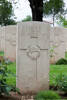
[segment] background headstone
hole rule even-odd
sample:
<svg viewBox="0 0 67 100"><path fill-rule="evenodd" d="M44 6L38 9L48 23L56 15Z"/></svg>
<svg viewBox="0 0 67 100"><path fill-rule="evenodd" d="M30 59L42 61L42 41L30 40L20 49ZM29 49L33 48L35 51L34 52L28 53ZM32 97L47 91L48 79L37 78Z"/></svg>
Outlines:
<svg viewBox="0 0 67 100"><path fill-rule="evenodd" d="M16 40L17 26L15 25L9 25L11 26L6 26L5 29L5 57L10 59L12 61L16 60Z"/></svg>
<svg viewBox="0 0 67 100"><path fill-rule="evenodd" d="M0 51L4 51L5 47L5 27L3 26L2 28L0 25Z"/></svg>
<svg viewBox="0 0 67 100"><path fill-rule="evenodd" d="M63 58L65 58L65 47L66 49L65 44L65 37L64 39L65 35L67 37L66 35L67 33L66 33L64 28L55 27L53 31L54 33L54 50L55 58L55 62L60 59Z"/></svg>
<svg viewBox="0 0 67 100"><path fill-rule="evenodd" d="M1 51L3 51L4 53L5 49L5 26L4 26L2 27L1 28Z"/></svg>

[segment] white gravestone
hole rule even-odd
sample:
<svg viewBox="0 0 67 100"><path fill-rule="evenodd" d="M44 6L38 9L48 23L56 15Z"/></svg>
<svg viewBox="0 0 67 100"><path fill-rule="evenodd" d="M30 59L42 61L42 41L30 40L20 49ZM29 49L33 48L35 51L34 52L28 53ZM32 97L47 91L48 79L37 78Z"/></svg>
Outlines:
<svg viewBox="0 0 67 100"><path fill-rule="evenodd" d="M19 23L18 26L17 42L17 86L22 92L23 93L36 92L42 90L48 90L49 88L49 43L50 39L49 41L50 35L50 28L49 24L48 24L41 22L22 22L24 23Z"/></svg>

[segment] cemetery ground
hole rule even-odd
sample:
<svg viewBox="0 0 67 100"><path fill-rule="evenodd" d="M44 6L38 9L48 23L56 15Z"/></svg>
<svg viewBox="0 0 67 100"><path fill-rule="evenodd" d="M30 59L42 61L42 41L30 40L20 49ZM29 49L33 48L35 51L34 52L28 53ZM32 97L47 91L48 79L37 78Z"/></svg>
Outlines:
<svg viewBox="0 0 67 100"><path fill-rule="evenodd" d="M50 84L50 86L56 86L56 78L59 74L64 73L66 76L67 74L67 65L50 65L50 69L49 78L50 82L49 80ZM7 83L11 85L14 85L15 87L16 83L16 77L12 76L14 75L9 75L9 78L7 78ZM15 62L9 65L8 66L8 70L12 70L10 71L13 72L15 75L16 73L16 63Z"/></svg>
<svg viewBox="0 0 67 100"><path fill-rule="evenodd" d="M62 80L61 79L62 79L62 74L65 75L66 77L67 78L67 65L50 65L50 73L49 73L49 85L50 85L50 90L52 90L58 92L58 93L62 98L65 98L65 100L67 100L67 92L65 91L62 92L62 90L60 89L58 90L57 84L59 83L60 85L62 84L63 86L64 82L62 83ZM16 62L11 62L9 64L7 64L7 69L11 71L12 74L10 74L8 75L9 77L7 78L7 83L8 85L16 86ZM10 97L11 99L8 98L6 95L5 98L3 96L2 99L0 99L0 100L21 100L21 97L23 95L19 94L16 92L15 94L14 92L11 92L11 96ZM0 52L0 56L3 56L3 52ZM63 80L67 82L67 79L65 80ZM61 75L60 77L59 75ZM65 85L67 85L67 83ZM65 88L67 88L67 86ZM58 91L60 91L59 93ZM61 81L61 84L60 84ZM60 80L58 81L58 80ZM58 78L58 79L57 79ZM1 98L1 97L0 97Z"/></svg>
<svg viewBox="0 0 67 100"><path fill-rule="evenodd" d="M49 78L50 82L49 80L50 86L50 90L57 91L58 91L56 86L57 84L56 79L58 76L59 75L63 73L66 75L67 75L67 65L50 65L50 69ZM14 85L15 87L16 83L16 77L15 77L12 75L11 77L10 75L8 79L7 77L7 83L10 85ZM8 64L8 69L10 69L12 73L13 72L15 75L16 73L16 63L15 62L13 63L9 65ZM67 98L65 94L64 93L60 91L60 96L61 94L62 98L66 97Z"/></svg>

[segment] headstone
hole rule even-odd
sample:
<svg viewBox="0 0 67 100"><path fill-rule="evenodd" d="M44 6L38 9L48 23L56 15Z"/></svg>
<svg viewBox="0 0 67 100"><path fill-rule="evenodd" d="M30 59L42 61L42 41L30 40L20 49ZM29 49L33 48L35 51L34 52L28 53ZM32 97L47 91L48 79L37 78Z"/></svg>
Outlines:
<svg viewBox="0 0 67 100"><path fill-rule="evenodd" d="M0 25L0 51L4 51L5 47L5 27L3 26L2 28Z"/></svg>
<svg viewBox="0 0 67 100"><path fill-rule="evenodd" d="M55 27L53 28L51 28L50 35L50 49L53 48L52 53L52 55L54 56L50 57L50 63L52 64L56 63L59 59L64 58L65 58L65 53L67 50L67 28ZM50 53L50 55L51 55L51 54Z"/></svg>
<svg viewBox="0 0 67 100"><path fill-rule="evenodd" d="M50 35L50 25L42 22L22 22L24 23L19 23L18 26L17 42L17 64L16 62L17 68L17 86L21 91L22 93L37 92L41 90L48 90L49 88L49 43L50 39L49 41Z"/></svg>
<svg viewBox="0 0 67 100"><path fill-rule="evenodd" d="M2 27L1 28L1 51L5 51L5 26L4 26Z"/></svg>
<svg viewBox="0 0 67 100"><path fill-rule="evenodd" d="M55 62L62 58L65 58L65 47L66 49L65 44L65 40L66 42L65 37L66 33L64 28L55 27L54 30L54 37L55 35L54 39L54 43L55 49L54 48L55 56ZM66 35L66 37L67 37L67 36Z"/></svg>
<svg viewBox="0 0 67 100"><path fill-rule="evenodd" d="M17 26L15 25L9 25L11 26L6 26L5 29L5 57L10 59L12 61L16 60L16 40Z"/></svg>
<svg viewBox="0 0 67 100"><path fill-rule="evenodd" d="M54 41L54 37L55 39L54 34L54 27L51 27L50 34L50 51L49 49L50 55L50 64L54 64L55 63L55 59L54 48L55 47L54 44L55 46Z"/></svg>

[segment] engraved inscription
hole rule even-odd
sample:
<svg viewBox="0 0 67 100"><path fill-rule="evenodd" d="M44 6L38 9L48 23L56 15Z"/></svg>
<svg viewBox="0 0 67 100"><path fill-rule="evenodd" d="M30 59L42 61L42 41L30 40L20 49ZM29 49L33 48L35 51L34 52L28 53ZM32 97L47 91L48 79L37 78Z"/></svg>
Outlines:
<svg viewBox="0 0 67 100"><path fill-rule="evenodd" d="M35 32L34 32L31 34L31 38L38 38L38 34Z"/></svg>
<svg viewBox="0 0 67 100"><path fill-rule="evenodd" d="M39 58L40 56L40 47L37 45L31 45L33 46L29 46L27 50L27 56L31 58L33 60L35 60Z"/></svg>

